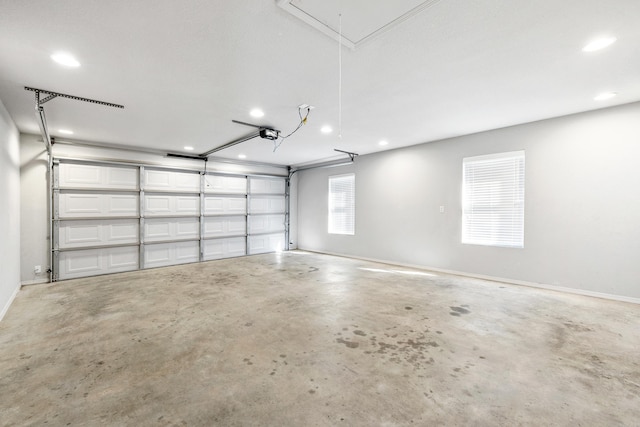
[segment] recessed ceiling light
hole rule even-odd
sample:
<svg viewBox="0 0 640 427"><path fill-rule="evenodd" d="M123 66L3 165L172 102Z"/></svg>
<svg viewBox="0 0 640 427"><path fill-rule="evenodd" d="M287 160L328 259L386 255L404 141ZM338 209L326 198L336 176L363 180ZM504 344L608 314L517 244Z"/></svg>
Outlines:
<svg viewBox="0 0 640 427"><path fill-rule="evenodd" d="M51 55L51 59L60 64L69 67L79 67L80 63L71 55L65 52L57 52Z"/></svg>
<svg viewBox="0 0 640 427"><path fill-rule="evenodd" d="M613 37L601 37L603 38L596 39L592 41L582 48L583 52L592 52L600 50L605 48L616 42L617 38Z"/></svg>
<svg viewBox="0 0 640 427"><path fill-rule="evenodd" d="M58 132L62 134L68 135L72 135L74 132L72 130L64 129L58 129Z"/></svg>
<svg viewBox="0 0 640 427"><path fill-rule="evenodd" d="M319 130L323 133L326 134L327 134L331 133L333 130L330 126L326 125Z"/></svg>
<svg viewBox="0 0 640 427"><path fill-rule="evenodd" d="M240 154L239 153L238 158L243 159L245 159L247 156L244 154Z"/></svg>
<svg viewBox="0 0 640 427"><path fill-rule="evenodd" d="M384 146L388 145L388 141L385 140L381 140L379 143L380 146Z"/></svg>
<svg viewBox="0 0 640 427"><path fill-rule="evenodd" d="M250 111L250 114L252 117L259 118L264 116L264 112L262 110L258 109L254 109Z"/></svg>
<svg viewBox="0 0 640 427"><path fill-rule="evenodd" d="M193 151L194 149L194 147L190 146L184 146L183 148L188 151Z"/></svg>
<svg viewBox="0 0 640 427"><path fill-rule="evenodd" d="M606 92L601 94L600 94L593 99L596 101L602 101L610 99L616 96L618 94L614 92Z"/></svg>

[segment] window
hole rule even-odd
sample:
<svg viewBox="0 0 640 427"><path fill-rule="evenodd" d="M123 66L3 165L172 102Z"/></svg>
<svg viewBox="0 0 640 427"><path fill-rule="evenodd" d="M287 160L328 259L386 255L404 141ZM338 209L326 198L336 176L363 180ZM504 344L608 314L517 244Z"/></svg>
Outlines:
<svg viewBox="0 0 640 427"><path fill-rule="evenodd" d="M329 177L328 224L328 232L331 234L338 234L355 235L355 174L349 174Z"/></svg>
<svg viewBox="0 0 640 427"><path fill-rule="evenodd" d="M525 156L524 151L517 151L463 159L463 198L462 243L469 244L520 248L524 247L524 190Z"/></svg>

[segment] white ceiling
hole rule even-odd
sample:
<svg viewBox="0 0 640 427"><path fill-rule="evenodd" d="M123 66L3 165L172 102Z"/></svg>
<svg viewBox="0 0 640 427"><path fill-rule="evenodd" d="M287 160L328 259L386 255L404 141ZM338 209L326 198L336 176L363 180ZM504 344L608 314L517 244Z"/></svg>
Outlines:
<svg viewBox="0 0 640 427"><path fill-rule="evenodd" d="M293 15L337 41L352 49L396 26L440 0L408 0L380 1L376 3L376 7L371 7L371 0L277 0L278 5Z"/></svg>
<svg viewBox="0 0 640 427"><path fill-rule="evenodd" d="M230 122L234 119L274 127L288 134L298 123L298 104L315 105L306 124L274 153L272 141L254 139L215 154L220 157L235 158L242 153L251 161L293 165L336 157L335 148L364 154L640 100L640 0L474 0L439 0L354 49L342 48L342 139L338 138L339 108L338 42L277 6L277 1L146 0L126 1L82 0L0 0L0 97L22 132L39 133L34 111L34 94L22 88L31 86L125 105L123 110L58 98L44 104L51 134L59 137L58 128L74 129L74 139L179 152L190 144L198 154L250 133L253 129ZM399 2L352 0L298 0L291 2L327 21L342 14L343 32L356 38L397 19L404 11L426 2L410 1ZM607 50L586 54L580 49L597 35L615 35L619 40ZM83 66L68 70L52 62L49 55L58 50L72 52ZM604 91L619 92L616 98L596 103L592 97ZM254 119L247 113L256 106L266 111L263 119ZM330 136L319 133L325 123L336 129ZM390 142L385 148L377 144L382 138Z"/></svg>

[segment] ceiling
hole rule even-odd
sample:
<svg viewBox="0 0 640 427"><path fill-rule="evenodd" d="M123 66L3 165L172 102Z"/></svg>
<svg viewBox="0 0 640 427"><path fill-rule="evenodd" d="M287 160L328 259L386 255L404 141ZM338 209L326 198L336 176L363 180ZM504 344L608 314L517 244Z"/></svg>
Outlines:
<svg viewBox="0 0 640 427"><path fill-rule="evenodd" d="M381 1L377 2L375 7L368 7L372 3L367 0L352 0L348 1L336 0L277 0L278 6L347 47L354 49L371 39L393 28L411 17L441 0L411 0ZM342 20L343 15L345 19L344 26Z"/></svg>
<svg viewBox="0 0 640 427"><path fill-rule="evenodd" d="M307 123L275 150L272 141L256 138L215 153L217 157L236 159L243 153L248 161L293 165L336 158L335 148L365 154L640 100L640 2L636 0L475 0L389 1L355 0L245 0L223 1L197 0L144 0L111 2L102 0L0 0L0 97L22 133L40 133L34 112L34 94L23 89L28 86L125 105L123 110L56 97L44 105L51 135L60 138L191 154L204 152L254 132L253 128L233 123L232 119L276 128L287 134L299 124L298 104L313 104ZM600 52L584 53L581 47L599 35L617 36L617 42ZM342 35L354 42L354 48L342 47L339 54L338 41L307 21L318 21L335 32L342 20ZM53 63L49 56L56 51L70 51L82 65L74 69ZM597 102L592 98L605 90L619 93L614 99ZM310 15L306 22L290 12L287 6ZM249 110L260 107L266 114L261 118L250 117ZM325 124L335 129L330 135L319 132ZM72 137L59 134L62 128L74 130Z"/></svg>

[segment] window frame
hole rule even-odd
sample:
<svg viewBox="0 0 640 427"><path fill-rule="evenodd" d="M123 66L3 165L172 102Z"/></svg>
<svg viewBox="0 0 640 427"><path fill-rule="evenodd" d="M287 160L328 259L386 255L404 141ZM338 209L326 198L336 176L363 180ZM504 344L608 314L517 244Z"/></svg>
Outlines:
<svg viewBox="0 0 640 427"><path fill-rule="evenodd" d="M347 174L333 175L328 177L328 213L327 228L328 234L341 235L355 235L355 173L349 173ZM343 180L346 178L351 178L350 189L352 193L343 199L347 206L336 208L335 203L335 196L337 192L332 192L332 181ZM336 215L343 215L337 218Z"/></svg>
<svg viewBox="0 0 640 427"><path fill-rule="evenodd" d="M463 158L462 173L462 219L461 244L524 249L525 194L525 175L526 159L524 150L515 151Z"/></svg>

